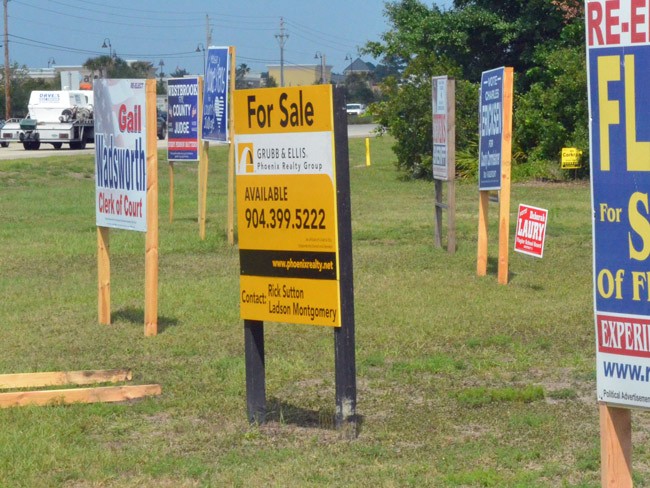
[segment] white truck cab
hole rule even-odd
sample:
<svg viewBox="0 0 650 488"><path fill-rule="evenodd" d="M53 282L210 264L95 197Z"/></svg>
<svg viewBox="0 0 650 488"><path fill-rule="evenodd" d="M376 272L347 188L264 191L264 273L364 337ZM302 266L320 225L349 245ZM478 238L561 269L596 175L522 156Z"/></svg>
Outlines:
<svg viewBox="0 0 650 488"><path fill-rule="evenodd" d="M85 147L87 142L94 142L93 97L93 92L89 90L70 90L48 91L38 90L31 93L28 105L28 116L23 119L11 119L7 121L0 131L0 139L3 143L14 142L21 142L26 150L34 150L39 149L41 143L50 143L57 149L61 148L64 143L68 143L71 149L81 149Z"/></svg>

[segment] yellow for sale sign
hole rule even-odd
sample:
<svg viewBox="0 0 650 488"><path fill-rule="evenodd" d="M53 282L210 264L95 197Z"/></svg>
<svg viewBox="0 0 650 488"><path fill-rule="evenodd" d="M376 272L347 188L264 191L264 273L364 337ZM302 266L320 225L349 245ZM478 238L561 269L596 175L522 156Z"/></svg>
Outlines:
<svg viewBox="0 0 650 488"><path fill-rule="evenodd" d="M237 217L240 254L240 305L242 319L333 326L341 326L340 303L336 175L332 88L328 85L289 88L238 90L234 94L237 204Z"/></svg>

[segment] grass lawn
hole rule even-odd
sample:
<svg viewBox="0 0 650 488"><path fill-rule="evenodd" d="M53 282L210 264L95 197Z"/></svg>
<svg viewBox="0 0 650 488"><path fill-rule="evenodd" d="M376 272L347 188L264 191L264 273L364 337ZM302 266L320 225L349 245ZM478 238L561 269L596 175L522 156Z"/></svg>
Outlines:
<svg viewBox="0 0 650 488"><path fill-rule="evenodd" d="M144 234L111 230L112 282L112 326L97 324L96 239L93 156L0 161L0 373L131 367L135 383L161 383L164 395L131 403L15 408L0 410L0 487L387 486L577 487L600 486L599 424L595 390L595 346L592 297L590 199L587 183L546 184L518 183L512 189L511 244L518 202L550 209L544 259L510 252L510 285L500 286L496 279L498 206L490 206L490 257L488 277L476 278L478 194L475 182L457 185L458 251L453 255L433 247L433 184L401 180L394 167L390 138L372 140L372 167L365 167L364 139L350 141L358 385L358 412L362 418L359 438L347 441L333 428L334 400L333 330L288 324L266 324L268 424L251 427L246 418L243 324L239 317L238 251L226 242L226 150L211 149L206 241L198 239L196 164L175 165L175 222L168 223L168 166L160 152L160 203L159 336L144 338ZM633 412L633 465L636 486L650 486L650 423L644 414Z"/></svg>

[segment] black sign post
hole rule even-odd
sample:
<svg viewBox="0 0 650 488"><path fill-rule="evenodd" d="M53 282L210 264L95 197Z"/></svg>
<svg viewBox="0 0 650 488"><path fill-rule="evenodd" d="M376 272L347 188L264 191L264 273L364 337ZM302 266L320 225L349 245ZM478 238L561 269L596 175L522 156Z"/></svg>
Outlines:
<svg viewBox="0 0 650 488"><path fill-rule="evenodd" d="M347 132L347 115L343 87L336 87L334 91L334 123L337 197L340 294L341 298L341 327L335 329L335 367L336 399L336 426L349 436L356 437L357 431L356 404L357 397L356 382L355 337L353 274L351 216L348 137Z"/></svg>
<svg viewBox="0 0 650 488"><path fill-rule="evenodd" d="M351 219L349 165L349 157L347 133L347 117L344 91L342 87L332 87L332 94L334 146L336 197L338 264L338 281L340 301L340 326L334 328L334 344L336 404L335 425L347 437L357 437L357 424L356 405L357 400L356 379L353 271ZM247 405L247 416L251 423L264 423L266 419L265 356L264 347L264 321L244 319ZM240 250L240 258L247 255L245 250Z"/></svg>

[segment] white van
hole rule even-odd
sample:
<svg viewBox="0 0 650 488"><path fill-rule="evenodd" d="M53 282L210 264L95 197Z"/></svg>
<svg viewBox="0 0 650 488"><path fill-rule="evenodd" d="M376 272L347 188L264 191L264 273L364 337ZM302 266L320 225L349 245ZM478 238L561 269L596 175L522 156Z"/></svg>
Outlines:
<svg viewBox="0 0 650 488"><path fill-rule="evenodd" d="M357 103L351 103L346 105L347 113L349 115L355 115L359 116L364 114L366 110L366 109L365 105Z"/></svg>

